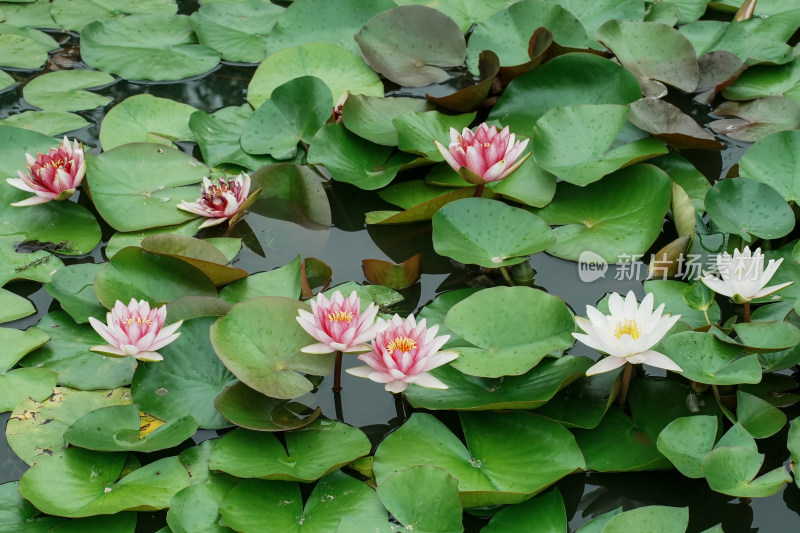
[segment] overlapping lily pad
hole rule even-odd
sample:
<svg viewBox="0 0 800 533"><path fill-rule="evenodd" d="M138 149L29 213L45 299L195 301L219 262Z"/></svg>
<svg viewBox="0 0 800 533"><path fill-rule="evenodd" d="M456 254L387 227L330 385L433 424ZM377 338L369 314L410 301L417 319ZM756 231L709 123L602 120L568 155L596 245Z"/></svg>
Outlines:
<svg viewBox="0 0 800 533"><path fill-rule="evenodd" d="M65 29L79 32L90 22L122 17L133 14L150 14L173 15L177 10L176 4L169 0L146 0L134 3L123 0L54 0L50 9L50 14L60 27Z"/></svg>
<svg viewBox="0 0 800 533"><path fill-rule="evenodd" d="M713 335L695 332L681 332L667 337L660 345L662 352L678 364L683 370L682 376L695 382L716 385L725 385L745 383L758 383L761 379L761 369L756 354L740 357L741 351L740 347L722 342Z"/></svg>
<svg viewBox="0 0 800 533"><path fill-rule="evenodd" d="M342 109L342 117L344 125L349 130L363 138L378 144L395 147L398 143L397 132L392 122L395 117L410 112L424 112L432 110L433 106L428 102L417 98L399 97L385 98L355 94L348 97Z"/></svg>
<svg viewBox="0 0 800 533"><path fill-rule="evenodd" d="M537 531L543 533L559 533L568 530L566 513L563 500L558 489L556 488L520 504L506 507L496 514L482 531L486 533L501 533L518 528L523 528Z"/></svg>
<svg viewBox="0 0 800 533"><path fill-rule="evenodd" d="M786 201L797 202L800 198L800 162L794 155L800 146L800 131L783 131L762 138L748 149L739 162L741 175L757 182L767 185L778 192Z"/></svg>
<svg viewBox="0 0 800 533"><path fill-rule="evenodd" d="M99 138L104 150L107 151L127 143L148 142L169 145L174 141L182 140L193 141L194 137L189 126L189 117L196 111L194 107L168 99L155 97L148 94L138 94L128 98L113 107L105 116L101 126Z"/></svg>
<svg viewBox="0 0 800 533"><path fill-rule="evenodd" d="M17 320L35 313L35 308L29 300L10 291L0 288L0 323Z"/></svg>
<svg viewBox="0 0 800 533"><path fill-rule="evenodd" d="M25 331L9 328L0 328L0 344L4 347L0 359L0 412L10 411L22 400L29 398L36 400L42 400L46 398L52 393L52 389L56 384L57 374L47 369L34 368L30 369L26 368L11 370L21 358L42 345L48 341L50 337L40 330L33 328Z"/></svg>
<svg viewBox="0 0 800 533"><path fill-rule="evenodd" d="M793 130L800 128L800 103L783 96L768 96L753 101L741 103L737 102L724 102L713 111L717 115L729 115L739 117L713 121L709 125L716 132L741 141L755 142L764 137L780 131Z"/></svg>
<svg viewBox="0 0 800 533"><path fill-rule="evenodd" d="M189 120L189 127L196 138L206 164L213 166L228 163L239 165L247 169L254 170L277 161L266 155L252 155L247 153L241 148L240 139L242 133L254 112L248 104L240 106L225 107L211 114L200 111L193 113Z"/></svg>
<svg viewBox="0 0 800 533"><path fill-rule="evenodd" d="M313 410L297 402L290 402L269 397L251 389L241 382L237 382L223 390L214 402L217 411L234 424L240 427L257 431L287 431L302 428L316 420L320 415L322 410L318 407Z"/></svg>
<svg viewBox="0 0 800 533"><path fill-rule="evenodd" d="M106 310L97 300L94 290L93 281L98 272L104 268L102 264L85 263L72 265L59 269L53 277L53 281L47 284L45 288L49 294L58 300L63 310L67 312L77 323L87 323L90 316L101 318L105 315Z"/></svg>
<svg viewBox="0 0 800 533"><path fill-rule="evenodd" d="M770 185L742 177L722 180L709 190L705 199L705 208L711 218L723 231L738 235L747 240L757 237L768 239L785 236L794 228L795 218L792 210L778 191Z"/></svg>
<svg viewBox="0 0 800 533"><path fill-rule="evenodd" d="M216 285L221 285L233 282L246 277L249 274L245 270L228 266L229 260L218 248L203 240L179 235L165 234L156 234L143 239L141 245L142 249L153 254L159 254L177 259L195 267L207 277Z"/></svg>
<svg viewBox="0 0 800 533"><path fill-rule="evenodd" d="M426 531L446 533L455 533L463 531L461 503L459 499L458 481L443 469L430 466L414 466L391 475L385 479L377 489L377 494L390 513L409 531ZM420 501L418 487L425 487L431 496Z"/></svg>
<svg viewBox="0 0 800 533"><path fill-rule="evenodd" d="M87 120L80 116L73 113L54 111L24 111L24 112L12 115L0 121L2 124L26 129L38 132L48 136L61 134L82 128L90 123Z"/></svg>

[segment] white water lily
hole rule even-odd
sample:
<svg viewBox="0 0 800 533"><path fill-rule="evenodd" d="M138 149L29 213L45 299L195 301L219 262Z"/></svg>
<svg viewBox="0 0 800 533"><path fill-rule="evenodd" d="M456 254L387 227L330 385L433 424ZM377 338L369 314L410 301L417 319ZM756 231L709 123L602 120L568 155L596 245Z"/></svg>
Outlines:
<svg viewBox="0 0 800 533"><path fill-rule="evenodd" d="M574 337L584 344L608 355L587 370L586 375L592 375L610 371L629 363L638 364L642 363L672 371L681 372L681 368L665 355L652 349L678 320L680 315L662 315L664 304L653 310L654 299L652 293L647 294L640 305L631 290L624 299L617 293L611 293L608 302L610 315L605 315L593 307L587 306L587 318L575 317L576 324L586 333L572 333Z"/></svg>
<svg viewBox="0 0 800 533"><path fill-rule="evenodd" d="M700 279L707 286L716 293L732 298L734 302L741 304L773 293L791 284L791 282L765 287L776 272L784 258L770 259L765 270L764 265L765 258L759 247L753 252L746 246L742 252L735 248L733 258L727 251L717 255L716 262L721 278L717 278L706 272Z"/></svg>

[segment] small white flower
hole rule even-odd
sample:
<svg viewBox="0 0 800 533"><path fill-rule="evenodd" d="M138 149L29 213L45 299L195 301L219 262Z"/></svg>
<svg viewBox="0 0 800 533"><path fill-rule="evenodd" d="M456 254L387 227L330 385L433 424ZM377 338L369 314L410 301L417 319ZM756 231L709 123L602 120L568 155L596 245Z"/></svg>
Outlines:
<svg viewBox="0 0 800 533"><path fill-rule="evenodd" d="M618 293L611 293L608 302L610 315L604 315L595 308L587 305L587 318L575 317L576 324L586 333L572 333L574 337L584 344L608 355L587 370L586 375L592 375L610 371L622 366L627 362L635 364L643 363L668 370L682 372L681 368L665 355L651 349L679 319L680 315L662 315L664 303L653 311L654 299L652 293L647 294L639 306L633 291L629 291L624 300Z"/></svg>
<svg viewBox="0 0 800 533"><path fill-rule="evenodd" d="M735 303L744 303L773 293L793 283L792 282L766 287L765 286L773 276L784 259L770 260L765 270L764 265L764 257L759 247L752 253L747 245L742 252L735 248L733 257L726 252L716 255L717 266L721 279L706 273L699 279L707 286L716 293L732 298Z"/></svg>

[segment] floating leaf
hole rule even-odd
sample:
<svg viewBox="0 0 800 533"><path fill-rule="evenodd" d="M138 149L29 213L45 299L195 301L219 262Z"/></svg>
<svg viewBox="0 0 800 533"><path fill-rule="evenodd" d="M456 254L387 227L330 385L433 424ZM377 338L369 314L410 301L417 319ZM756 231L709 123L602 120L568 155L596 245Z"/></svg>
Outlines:
<svg viewBox="0 0 800 533"><path fill-rule="evenodd" d="M672 280L649 280L644 282L644 293L652 293L654 297L654 306L658 306L663 303L665 307L663 312L674 315L681 314L681 321L685 322L693 328L699 328L707 324L706 316L701 309L690 306L685 297L687 291L693 287L686 283ZM710 303L707 311L709 319L712 323L719 322L721 313L718 303Z"/></svg>
<svg viewBox="0 0 800 533"><path fill-rule="evenodd" d="M479 79L475 85L469 86L442 97L436 97L426 94L426 98L442 107L461 112L467 112L475 110L480 104L486 100L492 89L496 77L500 71L500 61L496 54L490 50L486 50L480 53L478 65Z"/></svg>
<svg viewBox="0 0 800 533"><path fill-rule="evenodd" d="M366 259L362 260L362 264L367 281L374 284L383 285L395 289L402 289L411 286L419 280L420 274L419 270L420 254L416 254L402 263L397 264L387 261L372 259Z"/></svg>
<svg viewBox="0 0 800 533"><path fill-rule="evenodd" d="M434 531L444 533L463 532L461 503L459 498L458 481L443 469L430 466L413 466L387 477L377 488L377 494L390 513L408 530L421 531ZM425 487L429 496L421 500L419 494L419 487Z"/></svg>
<svg viewBox="0 0 800 533"><path fill-rule="evenodd" d="M235 304L259 296L281 296L298 300L300 293L300 255L293 261L279 268L265 272L255 273L222 289L220 297L231 304Z"/></svg>
<svg viewBox="0 0 800 533"><path fill-rule="evenodd" d="M51 281L53 273L63 266L63 262L48 252L40 251L29 253L18 253L17 246L27 238L19 233L14 235L0 236L0 287L9 281L20 279L27 279L44 283Z"/></svg>
<svg viewBox="0 0 800 533"><path fill-rule="evenodd" d="M766 25L761 25L759 20L752 20L726 22L713 20L703 20L681 26L680 30L691 42L698 56L714 51L724 50L736 55L741 61L745 61L749 64L764 62L780 64L786 63L793 60L792 50L778 34L777 28Z"/></svg>
<svg viewBox="0 0 800 533"><path fill-rule="evenodd" d="M750 100L770 96L785 96L795 101L800 101L800 61L795 60L783 65L756 65L749 68L722 92L725 98L731 100Z"/></svg>
<svg viewBox="0 0 800 533"><path fill-rule="evenodd" d="M188 125L190 116L196 111L194 107L168 99L155 97L148 94L139 94L127 98L109 110L102 122L99 139L105 152L124 144L139 142L146 142L170 145L173 141L182 140L193 141L194 137Z"/></svg>
<svg viewBox="0 0 800 533"><path fill-rule="evenodd" d="M48 136L61 134L82 128L90 123L81 116L72 113L51 111L24 111L24 112L12 115L0 121L0 123L10 126L22 128L41 133Z"/></svg>
<svg viewBox="0 0 800 533"><path fill-rule="evenodd" d="M632 124L654 135L676 149L691 148L714 149L722 149L723 145L711 134L698 125L692 118L684 113L676 106L657 98L644 98L630 104L630 110L629 119Z"/></svg>
<svg viewBox="0 0 800 533"><path fill-rule="evenodd" d="M735 446L722 446L721 441L716 448L707 454L703 463L703 471L710 487L714 491L733 496L744 497L763 497L772 495L780 491L786 483L790 483L792 479L788 471L782 466L756 477L760 471L764 460L764 455L747 448Z"/></svg>
<svg viewBox="0 0 800 533"><path fill-rule="evenodd" d="M450 129L453 128L460 132L474 120L475 113L448 116L433 110L429 112L412 112L397 116L392 121L397 131L398 141L398 147L402 150L422 155L433 161L444 161L443 157L433 141L437 140L445 146L450 144Z"/></svg>
<svg viewBox="0 0 800 533"><path fill-rule="evenodd" d="M779 192L769 185L743 177L721 180L706 193L705 207L712 221L726 232L738 235L749 241L756 237L768 239L781 237L788 234L794 227L795 219L791 208Z"/></svg>
<svg viewBox="0 0 800 533"><path fill-rule="evenodd" d="M741 176L767 185L778 192L786 201L797 203L800 199L800 160L794 157L795 149L800 149L800 131L783 131L764 137L751 146L739 161L739 168Z"/></svg>
<svg viewBox="0 0 800 533"><path fill-rule="evenodd" d="M24 69L38 69L47 61L49 47L27 36L19 35L12 33L0 33L0 67L6 67Z"/></svg>
<svg viewBox="0 0 800 533"><path fill-rule="evenodd" d="M697 59L700 72L700 76L696 90L699 94L693 99L702 103L711 104L716 94L735 81L746 69L745 63L733 54L724 50L719 50L704 54Z"/></svg>
<svg viewBox="0 0 800 533"><path fill-rule="evenodd" d="M396 146L398 142L397 132L392 122L395 117L412 112L425 112L430 111L434 108L430 103L418 98L400 97L380 97L355 94L349 96L343 105L342 114L343 123L347 129L359 136L380 145L391 146Z"/></svg>
<svg viewBox="0 0 800 533"><path fill-rule="evenodd" d="M110 102L111 98L83 90L89 88L97 88L111 84L115 81L114 77L103 72L88 70L64 70L46 73L31 79L25 86L23 90L23 96L28 103L42 109L54 111L73 111L90 110L100 106L104 106Z"/></svg>
<svg viewBox="0 0 800 533"><path fill-rule="evenodd" d="M736 119L725 119L713 121L709 125L716 133L723 134L735 139L749 142L753 142L779 131L794 130L800 129L800 103L783 96L770 96L743 103L735 102L724 102L713 111L715 115L732 115L742 118Z"/></svg>
<svg viewBox="0 0 800 533"><path fill-rule="evenodd" d="M768 437L773 435L779 431L786 425L787 419L786 415L781 411L766 401L739 389L736 394L737 398L737 408L736 410L737 420L754 438L759 439Z"/></svg>
<svg viewBox="0 0 800 533"><path fill-rule="evenodd" d="M717 417L701 415L677 418L668 424L660 433L657 440L658 450L667 457L674 466L684 475L691 478L703 478L702 463L707 453L713 449L718 429Z"/></svg>
<svg viewBox="0 0 800 533"><path fill-rule="evenodd" d="M611 518L602 530L605 533L623 533L631 531L646 531L654 533L685 533L689 523L689 509L651 505L627 511Z"/></svg>
<svg viewBox="0 0 800 533"><path fill-rule="evenodd" d="M243 428L258 431L286 431L298 429L307 426L320 416L322 410L318 407L313 410L297 402L290 402L269 397L251 389L241 382L237 382L223 390L217 397L214 403L217 411L234 424Z"/></svg>
<svg viewBox="0 0 800 533"><path fill-rule="evenodd" d="M78 32L82 31L84 27L91 22L117 18L133 14L149 14L174 15L178 8L171 0L144 0L133 3L122 0L53 0L52 7L49 12L61 28Z"/></svg>
<svg viewBox="0 0 800 533"><path fill-rule="evenodd" d="M585 429L591 429L597 426L616 397L618 392L620 383L618 379L619 371L614 371L590 376L583 375L579 377L537 410L537 414L559 422L567 427L573 427ZM536 373L539 369L544 370L544 365L553 364L545 361L533 369ZM554 361L561 361L564 356Z"/></svg>
<svg viewBox="0 0 800 533"><path fill-rule="evenodd" d="M516 505L506 507L498 512L483 529L483 533L500 533L511 531L515 528L523 528L540 533L562 533L568 530L566 513L564 503L559 490L556 488L527 501Z"/></svg>
<svg viewBox="0 0 800 533"><path fill-rule="evenodd" d="M28 316L36 312L35 306L29 300L10 291L4 289L0 289L0 323L12 321Z"/></svg>
<svg viewBox="0 0 800 533"><path fill-rule="evenodd" d="M58 270L50 283L46 284L45 290L61 304L62 309L68 313L77 323L87 323L90 316L100 318L104 317L107 310L99 303L95 294L93 283L95 277L105 265L99 264L85 263L66 266Z"/></svg>
<svg viewBox="0 0 800 533"><path fill-rule="evenodd" d="M208 242L196 238L169 234L158 234L149 236L142 240L141 245L142 249L153 254L158 254L168 256L180 260L193 266L203 273L216 285L221 285L233 282L249 276L245 270L228 266L229 261L221 251Z"/></svg>
<svg viewBox="0 0 800 533"><path fill-rule="evenodd" d="M713 335L696 332L680 332L672 335L663 340L660 345L661 351L682 368L684 377L696 382L717 385L728 385L746 383L758 383L761 379L761 369L756 355L750 355L739 358L740 348L722 342Z"/></svg>

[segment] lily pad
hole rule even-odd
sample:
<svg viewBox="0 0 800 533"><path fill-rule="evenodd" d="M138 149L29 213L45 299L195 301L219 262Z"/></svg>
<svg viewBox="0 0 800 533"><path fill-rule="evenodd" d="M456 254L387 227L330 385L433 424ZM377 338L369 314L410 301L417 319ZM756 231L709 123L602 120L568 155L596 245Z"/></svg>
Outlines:
<svg viewBox="0 0 800 533"><path fill-rule="evenodd" d="M63 517L39 516L41 512L29 502L21 497L18 491L18 482L14 481L0 485L0 519L4 525L11 528L10 532L19 533L49 533L52 528L65 521Z"/></svg>
<svg viewBox="0 0 800 533"><path fill-rule="evenodd" d="M700 478L704 476L702 469L702 463L707 453L713 449L718 430L717 417L701 415L677 418L664 428L658 436L657 444L658 448L683 475L692 478Z"/></svg>
<svg viewBox="0 0 800 533"><path fill-rule="evenodd" d="M630 104L630 110L629 119L631 123L663 140L667 144L677 149L689 148L710 149L722 149L723 145L710 133L705 130L693 119L675 106L658 98L649 97L641 99Z"/></svg>
<svg viewBox="0 0 800 533"><path fill-rule="evenodd" d="M106 73L89 70L62 70L48 73L35 77L26 84L23 90L23 96L28 103L42 109L53 111L75 111L90 110L100 106L104 106L113 100L109 97L100 95L83 90L89 88L98 88L109 85L115 81L114 77Z"/></svg>
<svg viewBox="0 0 800 533"><path fill-rule="evenodd" d="M800 131L783 131L764 137L751 146L742 157L739 163L740 175L773 188L787 201L796 203L800 198L800 160L794 156L796 149L800 149Z"/></svg>
<svg viewBox="0 0 800 533"><path fill-rule="evenodd" d="M205 46L197 44L187 16L181 15L138 14L125 17L88 23L81 31L81 58L95 69L114 74L126 79L160 81L181 79L205 73L217 66L220 56L218 52Z"/></svg>
<svg viewBox="0 0 800 533"><path fill-rule="evenodd" d="M611 518L601 530L605 533L624 533L630 531L646 531L654 533L685 533L689 523L689 509L652 505L631 510L617 515Z"/></svg>
<svg viewBox="0 0 800 533"><path fill-rule="evenodd" d="M10 291L4 289L0 289L0 323L12 321L28 316L36 312L35 306L29 300Z"/></svg>
<svg viewBox="0 0 800 533"><path fill-rule="evenodd" d="M280 296L295 299L299 299L301 287L300 255L294 260L276 269L266 272L255 273L222 289L220 293L221 298L231 304L235 304L258 296Z"/></svg>
<svg viewBox="0 0 800 533"><path fill-rule="evenodd" d="M139 362L131 386L131 395L142 410L167 422L175 421L189 416L193 417L201 428L221 428L229 425L214 407L214 401L223 390L235 382L235 378L222 364L214 352L208 334L209 328L217 317L200 317L187 320L180 326L180 338L159 350L165 360L155 363Z"/></svg>
<svg viewBox="0 0 800 533"><path fill-rule="evenodd" d="M51 338L35 327L25 331L9 328L0 328L0 342L4 347L4 351L0 357L0 412L10 411L21 401L27 398L35 400L42 400L50 396L52 389L56 384L57 374L45 369L23 369L10 370L24 356L47 342Z"/></svg>
<svg viewBox="0 0 800 533"><path fill-rule="evenodd" d="M331 89L332 96L331 109L345 91L355 94L363 94L373 96L383 96L383 85L377 75L357 56L337 46L324 43L312 43L286 49L271 55L259 65L248 86L247 97L251 105L257 109L270 97L273 90L291 79L306 75L318 77ZM331 69L330 65L336 65L336 69Z"/></svg>
<svg viewBox="0 0 800 533"><path fill-rule="evenodd" d="M0 287L11 280L22 279L27 279L44 283L51 281L53 273L63 266L63 262L48 252L44 251L39 251L31 253L20 253L17 248L20 243L26 240L26 236L21 234L0 236Z"/></svg>
<svg viewBox="0 0 800 533"><path fill-rule="evenodd" d="M713 335L691 331L673 334L662 341L660 347L662 351L666 355L682 368L684 377L696 382L714 385L729 385L745 383L758 383L761 379L761 368L756 354L740 357L741 347L727 344L719 340Z"/></svg>
<svg viewBox="0 0 800 533"><path fill-rule="evenodd" d="M506 507L498 512L482 530L483 533L500 533L511 531L515 528L523 528L541 533L561 533L568 530L567 519L564 502L558 489L556 488L525 502L515 505Z"/></svg>
<svg viewBox="0 0 800 533"><path fill-rule="evenodd" d="M764 400L741 390L737 390L737 420L754 438L759 439L768 437L773 435L782 429L787 424L787 417L783 412Z"/></svg>
<svg viewBox="0 0 800 533"><path fill-rule="evenodd" d="M59 301L63 310L65 311L79 324L87 323L90 316L103 317L107 310L99 303L95 294L93 283L95 277L105 265L99 264L85 263L67 266L59 269L53 277L53 281L45 285L45 291Z"/></svg>
<svg viewBox="0 0 800 533"><path fill-rule="evenodd" d="M376 71L399 85L415 87L446 81L450 75L438 67L454 67L462 64L466 56L466 45L461 30L453 20L439 11L425 6L410 5L397 7L383 11L369 19L355 36L365 61Z"/></svg>
<svg viewBox="0 0 800 533"><path fill-rule="evenodd" d="M299 325L295 319L297 310L308 306L295 300L279 297L264 296L250 299L235 305L228 314L218 320L211 328L212 345L218 356L233 374L250 387L264 394L275 398L290 399L301 396L314 388L313 384L299 372L315 375L326 375L333 370L334 354L307 354L300 352L301 348L308 345L310 337Z"/></svg>
<svg viewBox="0 0 800 533"><path fill-rule="evenodd" d="M761 321L757 322L735 324L734 329L745 349L752 352L770 352L786 350L797 346L800 341L800 329L788 322L780 321Z"/></svg>
<svg viewBox="0 0 800 533"><path fill-rule="evenodd" d="M573 105L556 108L545 113L536 123L533 129L533 154L540 166L565 181L582 186L592 183L623 167L666 153L666 149L661 142L626 124L629 111L627 106L608 104L596 105Z"/></svg>
<svg viewBox="0 0 800 533"><path fill-rule="evenodd" d="M169 234L159 234L149 236L142 240L141 245L142 249L153 254L157 254L175 258L195 267L204 274L216 285L221 285L233 282L249 276L245 270L228 266L228 258L217 248L205 241L191 237Z"/></svg>
<svg viewBox="0 0 800 533"><path fill-rule="evenodd" d="M187 186L198 183L210 173L207 167L193 158L173 148L153 143L135 143L118 147L87 160L87 176L95 206L102 217L116 230L128 232L161 226L175 225L197 216L176 208L183 201L194 202L200 194L199 186ZM140 216L142 212L147 212L147 217Z"/></svg>
<svg viewBox="0 0 800 533"><path fill-rule="evenodd" d="M465 198L445 205L433 215L433 240L435 252L466 264L475 264L490 268L496 268L520 263L530 255L537 253L554 244L553 233L547 224L537 216L522 209L509 206L499 202L481 198ZM525 227L524 233L518 230Z"/></svg>
<svg viewBox="0 0 800 533"><path fill-rule="evenodd" d="M377 489L377 494L390 513L409 531L427 531L441 533L459 533L463 531L461 502L459 498L458 481L443 469L431 466L415 466L395 473L384 480ZM424 487L429 495L421 501L419 495L419 487Z"/></svg>
<svg viewBox="0 0 800 533"><path fill-rule="evenodd" d="M239 429L225 435L212 452L209 465L212 470L220 470L242 478L256 477L262 479L311 482L331 473L343 465L369 453L370 449L369 438L360 430L339 422L323 420L316 420L306 427L286 433L285 448L272 433Z"/></svg>
<svg viewBox="0 0 800 533"><path fill-rule="evenodd" d="M718 181L706 194L705 207L712 221L718 225L723 231L738 235L749 241L756 237L768 239L783 237L794 229L795 218L791 208L779 192L770 185L747 178L740 177Z"/></svg>
<svg viewBox="0 0 800 533"><path fill-rule="evenodd" d="M149 14L174 15L178 8L171 0L145 0L133 3L122 0L53 0L50 13L61 28L78 32L82 31L84 27L91 22L117 18L133 14Z"/></svg>
<svg viewBox="0 0 800 533"><path fill-rule="evenodd" d="M690 288L690 284L671 280L650 280L643 283L645 293L652 293L654 297L654 306L665 304L664 313L681 315L681 321L685 322L693 328L698 328L707 324L704 313L700 310L689 307L684 297L684 291ZM722 315L718 304L714 301L707 310L709 320L713 323L717 323Z"/></svg>
<svg viewBox="0 0 800 533"><path fill-rule="evenodd" d="M153 510L166 508L174 494L190 484L189 476L176 456L158 460L120 477L128 454L120 453L101 453L72 447L38 463L24 474L19 485L20 494L46 513L70 517L79 517L114 513L126 510ZM62 488L58 491L52 491L54 483Z"/></svg>
<svg viewBox="0 0 800 533"><path fill-rule="evenodd" d="M44 65L48 57L49 46L44 45L28 36L20 35L12 33L1 33L0 38L0 67L6 67L24 69L37 69Z"/></svg>
<svg viewBox="0 0 800 533"><path fill-rule="evenodd" d="M714 114L741 117L713 121L709 125L716 133L723 134L734 139L749 142L755 142L767 136L780 131L795 130L800 129L800 103L783 96L767 96L753 101L741 103L737 102L724 102L714 110Z"/></svg>
<svg viewBox="0 0 800 533"><path fill-rule="evenodd" d="M175 226L168 226L132 232L116 232L109 240L104 250L106 258L110 260L117 253L121 250L128 247L141 247L141 243L143 239L151 235L164 234L171 234L187 236L191 237L198 232L198 227L202 224L203 220L196 218Z"/></svg>
<svg viewBox="0 0 800 533"><path fill-rule="evenodd" d="M61 26L54 21L50 13L51 6L49 1L43 0L36 0L32 2L9 3L11 2L4 3L2 10L6 23L23 28L39 28L56 30L60 30Z"/></svg>
<svg viewBox="0 0 800 533"><path fill-rule="evenodd" d="M132 358L116 358L88 351L90 347L102 343L102 339L89 324L76 324L65 311L55 311L43 317L36 327L52 337L48 343L22 360L20 364L25 367L49 369L58 373L58 381L61 385L83 390L110 389L130 384L137 361ZM96 318L104 321L105 314L97 314Z"/></svg>
<svg viewBox="0 0 800 533"><path fill-rule="evenodd" d="M660 233L663 219L668 209L671 196L671 181L663 171L651 165L636 165L616 172L594 184L584 187L559 182L554 200L546 207L533 211L549 224L560 227L555 228L556 244L548 249L548 253L567 260L576 261L584 250L594 251L609 263L619 262L626 255L644 254Z"/></svg>
<svg viewBox="0 0 800 533"><path fill-rule="evenodd" d="M434 139L446 146L450 143L450 128L454 128L460 132L474 120L476 113L463 114L450 116L435 111L427 112L409 112L396 117L391 121L397 131L398 147L402 150L421 155L432 161L442 161L445 160L434 143Z"/></svg>
<svg viewBox="0 0 800 533"><path fill-rule="evenodd" d="M783 65L756 65L749 68L728 87L723 92L724 97L729 100L750 100L770 96L785 96L795 101L800 101L800 62L796 59Z"/></svg>
<svg viewBox="0 0 800 533"><path fill-rule="evenodd" d="M147 142L168 145L177 140L195 141L194 137L189 127L189 118L197 110L192 106L164 98L160 98L147 94L139 94L127 98L109 110L102 122L99 138L104 152L125 144L137 142Z"/></svg>
<svg viewBox="0 0 800 533"><path fill-rule="evenodd" d="M313 229L327 228L331 226L331 210L327 195L319 175L306 166L287 164L277 164L264 167L251 175L253 186L261 188L262 192L250 210L268 217L291 221Z"/></svg>
<svg viewBox="0 0 800 533"><path fill-rule="evenodd" d="M491 111L488 118L509 127L512 131L531 136L535 122L550 109L559 106L583 104L629 104L641 98L641 91L635 77L618 64L610 60L593 54L579 53L571 53L554 58L546 63L512 80ZM598 81L587 85L588 78Z"/></svg>
<svg viewBox="0 0 800 533"><path fill-rule="evenodd" d="M525 373L540 362L548 353L562 351L570 347L574 341L571 334L574 330L573 318L565 303L559 298L539 290L521 287L497 287L483 290L466 298L452 307L445 318L446 327L476 347L459 348L460 356L450 365L462 372L473 375L495 378L505 375L517 375Z"/></svg>
<svg viewBox="0 0 800 533"><path fill-rule="evenodd" d="M359 136L377 144L388 146L396 146L398 142L397 132L392 122L395 117L411 112L424 112L431 111L434 107L428 102L419 98L399 97L387 98L355 94L349 96L343 105L342 114L343 123L347 129Z"/></svg>
<svg viewBox="0 0 800 533"><path fill-rule="evenodd" d="M0 70L0 91L4 91L9 88L16 84L16 80L4 71Z"/></svg>
<svg viewBox="0 0 800 533"><path fill-rule="evenodd" d="M721 442L716 448L707 454L703 462L703 471L711 489L719 493L740 497L763 497L772 495L780 491L786 483L792 482L792 478L786 468L781 466L756 478L762 467L765 456L752 449L735 446L720 446Z"/></svg>
<svg viewBox="0 0 800 533"><path fill-rule="evenodd" d="M554 420L569 428L574 427L584 429L592 429L598 425L616 397L619 389L620 383L618 376L621 370L587 376L583 375L563 389L538 410L537 414ZM550 361L545 361L540 365L546 365ZM564 356L554 361L561 361Z"/></svg>
<svg viewBox="0 0 800 533"><path fill-rule="evenodd" d="M460 417L466 441L466 446L439 421L431 415L414 413L403 426L384 439L376 451L374 469L378 486L396 472L418 465L437 466L444 469L458 480L462 503L465 508L520 502L539 492L562 477L585 466L582 456L569 432L557 423L522 411L516 411L499 416L495 413L461 413ZM434 447L430 446L431 441L438 444Z"/></svg>
<svg viewBox="0 0 800 533"><path fill-rule="evenodd" d="M504 376L500 378L483 378L462 373L451 366L446 366L434 369L431 373L449 387L446 391L412 385L404 393L413 407L434 410L445 409L454 410L534 409L548 403L558 391L583 375L593 363L590 359L581 357L562 356L561 358L548 358L529 371L519 376Z"/></svg>
<svg viewBox="0 0 800 533"><path fill-rule="evenodd" d="M52 111L24 111L24 112L12 115L0 121L2 124L26 129L44 134L45 135L52 136L79 129L90 124L87 120L80 116L72 113Z"/></svg>
<svg viewBox="0 0 800 533"><path fill-rule="evenodd" d="M217 411L234 424L243 428L258 431L286 431L298 429L307 426L320 416L322 410L318 407L313 410L299 403L286 401L268 397L248 387L241 382L237 382L223 390L216 399L214 403Z"/></svg>

